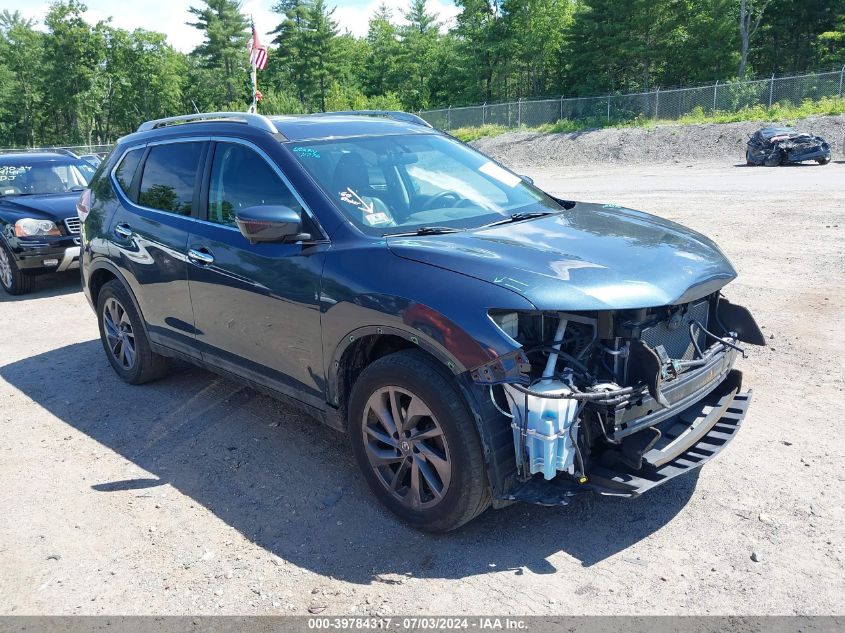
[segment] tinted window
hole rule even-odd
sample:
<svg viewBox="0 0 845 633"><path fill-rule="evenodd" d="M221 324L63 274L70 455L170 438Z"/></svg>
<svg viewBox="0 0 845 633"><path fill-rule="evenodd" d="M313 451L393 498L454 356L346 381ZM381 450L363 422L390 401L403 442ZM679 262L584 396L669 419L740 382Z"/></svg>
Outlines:
<svg viewBox="0 0 845 633"><path fill-rule="evenodd" d="M130 197L131 184L138 165L143 155L144 148L139 148L130 151L126 154L115 171L115 175L118 183L123 192Z"/></svg>
<svg viewBox="0 0 845 633"><path fill-rule="evenodd" d="M235 226L235 216L238 210L254 206L275 205L282 205L301 211L301 207L290 190L262 157L253 150L243 145L231 143L219 143L216 147L212 165L209 192L208 221Z"/></svg>
<svg viewBox="0 0 845 633"><path fill-rule="evenodd" d="M138 201L141 205L156 209L187 215L191 214L194 189L198 166L203 146L202 142L189 142L152 146L144 166Z"/></svg>

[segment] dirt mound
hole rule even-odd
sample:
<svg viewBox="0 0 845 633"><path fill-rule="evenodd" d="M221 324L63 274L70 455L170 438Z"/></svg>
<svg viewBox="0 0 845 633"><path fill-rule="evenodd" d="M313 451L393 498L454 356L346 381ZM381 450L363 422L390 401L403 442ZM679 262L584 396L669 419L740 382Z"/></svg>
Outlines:
<svg viewBox="0 0 845 633"><path fill-rule="evenodd" d="M606 128L569 133L545 134L530 132L512 132L496 137L479 139L471 144L513 168L537 168L595 163L684 163L743 162L747 140L760 127L782 122L758 121L723 124L677 125L662 125L651 128ZM831 145L835 159L842 157L845 132L845 115L807 118L794 123L795 128L825 137Z"/></svg>

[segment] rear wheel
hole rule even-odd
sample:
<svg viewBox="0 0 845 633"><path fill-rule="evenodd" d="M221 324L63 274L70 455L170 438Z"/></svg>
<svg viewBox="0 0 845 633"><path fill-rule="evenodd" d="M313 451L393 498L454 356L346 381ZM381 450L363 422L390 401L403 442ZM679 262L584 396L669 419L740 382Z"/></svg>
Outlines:
<svg viewBox="0 0 845 633"><path fill-rule="evenodd" d="M820 158L816 159L816 162L820 165L825 165L829 163L831 159L828 157L824 157L826 158Z"/></svg>
<svg viewBox="0 0 845 633"><path fill-rule="evenodd" d="M0 243L0 284L7 293L11 295L20 295L28 293L32 290L33 282L33 278L19 269L11 253L1 241Z"/></svg>
<svg viewBox="0 0 845 633"><path fill-rule="evenodd" d="M489 506L490 497L480 440L468 407L454 379L431 357L417 350L394 353L378 360L364 370L353 387L348 408L348 431L354 455L371 489L383 504L414 527L427 531L442 532L454 529L471 520Z"/></svg>
<svg viewBox="0 0 845 633"><path fill-rule="evenodd" d="M140 315L136 309L128 292L120 281L114 280L105 284L99 292L97 304L97 311L101 340L108 359L116 373L126 382L132 384L141 384L159 378L167 372L168 359L152 351Z"/></svg>

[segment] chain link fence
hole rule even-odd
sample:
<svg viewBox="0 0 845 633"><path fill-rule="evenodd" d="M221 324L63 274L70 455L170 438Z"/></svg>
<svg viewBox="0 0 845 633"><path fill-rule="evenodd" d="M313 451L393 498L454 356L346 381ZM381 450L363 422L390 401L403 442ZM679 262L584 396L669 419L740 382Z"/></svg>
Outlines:
<svg viewBox="0 0 845 633"><path fill-rule="evenodd" d="M843 97L844 66L842 70L739 82L719 83L714 85L605 96L526 100L502 103L421 111L419 115L436 128L447 130L490 124L513 128L523 126L533 127L566 119L574 121L628 121L640 118L675 120L695 111L710 114L717 112L733 112L756 106L770 107L776 104L796 106L807 100L816 101L826 97Z"/></svg>

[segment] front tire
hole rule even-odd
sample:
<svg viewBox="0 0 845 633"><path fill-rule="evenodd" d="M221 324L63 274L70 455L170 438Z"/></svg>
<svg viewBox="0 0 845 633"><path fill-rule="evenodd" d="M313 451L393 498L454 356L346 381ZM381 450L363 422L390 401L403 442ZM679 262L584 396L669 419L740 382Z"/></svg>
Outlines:
<svg viewBox="0 0 845 633"><path fill-rule="evenodd" d="M101 340L108 359L114 370L128 384L141 384L157 379L166 373L168 366L168 359L152 351L142 320L128 292L121 282L114 280L105 284L99 292L97 303L97 311Z"/></svg>
<svg viewBox="0 0 845 633"><path fill-rule="evenodd" d="M349 401L347 427L354 456L372 492L389 509L417 529L434 532L444 532L458 528L486 510L491 501L480 439L468 406L453 377L435 360L419 350L407 350L385 356L366 368L354 384Z"/></svg>
<svg viewBox="0 0 845 633"><path fill-rule="evenodd" d="M9 295L22 295L31 292L33 285L33 278L19 269L12 254L5 245L0 240L0 285Z"/></svg>
<svg viewBox="0 0 845 633"><path fill-rule="evenodd" d="M827 165L832 160L828 157L824 157L826 158L820 158L816 159L816 162L820 165Z"/></svg>

